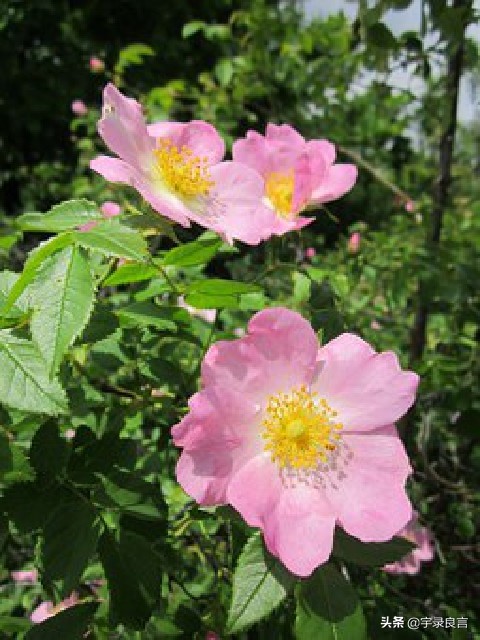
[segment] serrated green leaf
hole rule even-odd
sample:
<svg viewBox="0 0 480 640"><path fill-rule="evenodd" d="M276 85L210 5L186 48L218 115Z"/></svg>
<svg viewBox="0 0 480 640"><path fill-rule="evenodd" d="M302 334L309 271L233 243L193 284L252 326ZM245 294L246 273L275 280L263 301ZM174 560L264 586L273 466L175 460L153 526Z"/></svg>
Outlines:
<svg viewBox="0 0 480 640"><path fill-rule="evenodd" d="M48 368L35 344L22 338L18 338L8 331L0 331L0 370L2 374L0 378L0 402L7 406L24 411L54 415L67 412L68 408L67 400L64 391L57 380L48 376Z"/></svg>
<svg viewBox="0 0 480 640"><path fill-rule="evenodd" d="M232 600L228 616L227 627L229 633L236 633L250 626L268 615L280 604L294 584L294 577L274 558L265 550L262 538L259 534L254 534L246 544L239 558L234 575Z"/></svg>
<svg viewBox="0 0 480 640"><path fill-rule="evenodd" d="M89 559L95 551L100 533L100 528L94 508L85 501L73 498L62 503L57 507L48 519L43 529L43 537L41 549L41 558L44 569L43 578L46 584L51 585L55 584L62 598L68 596L77 586Z"/></svg>
<svg viewBox="0 0 480 640"><path fill-rule="evenodd" d="M247 293L258 292L262 290L260 286L254 284L234 281L214 278L195 281L189 284L186 291L187 294L198 294L220 296L234 296Z"/></svg>
<svg viewBox="0 0 480 640"><path fill-rule="evenodd" d="M412 551L415 547L412 543L405 539L400 537L395 537L390 541L382 543L364 543L349 535L341 529L336 528L333 549L333 555L345 561L365 566L382 566L399 560Z"/></svg>
<svg viewBox="0 0 480 640"><path fill-rule="evenodd" d="M366 624L355 591L349 582L330 564L324 564L316 570L313 576L301 582L297 596L297 613L295 625L295 637L299 640L352 640L366 640Z"/></svg>
<svg viewBox="0 0 480 640"><path fill-rule="evenodd" d="M65 439L61 437L58 427L53 421L48 421L37 430L32 440L29 454L31 463L36 472L39 477L53 478L61 473L67 464L70 451L70 447Z"/></svg>
<svg viewBox="0 0 480 640"><path fill-rule="evenodd" d="M222 241L217 238L203 238L187 244L174 248L167 252L162 261L163 265L173 265L179 267L193 266L207 263L215 255L222 245Z"/></svg>
<svg viewBox="0 0 480 640"><path fill-rule="evenodd" d="M158 270L156 267L143 264L131 263L122 265L115 270L108 278L103 281L102 286L115 286L137 282L139 282L150 279L158 275Z"/></svg>
<svg viewBox="0 0 480 640"><path fill-rule="evenodd" d="M6 315L27 287L34 279L38 269L46 258L69 245L74 240L70 232L65 232L42 243L29 253L29 255L24 265L23 271L9 292L8 296L2 308L0 308L0 314Z"/></svg>
<svg viewBox="0 0 480 640"><path fill-rule="evenodd" d="M75 200L66 201L53 207L46 213L28 213L21 216L16 220L17 226L23 230L30 231L59 232L75 228L92 221L99 221L104 219L101 212L95 203L83 199Z"/></svg>
<svg viewBox="0 0 480 640"><path fill-rule="evenodd" d="M108 533L104 533L99 544L99 550L100 558L105 570L110 596L110 613L111 623L115 626L120 623L134 629L142 629L150 617L160 597L162 574L160 564L160 559L154 552L151 546L142 536L122 530L118 541Z"/></svg>
<svg viewBox="0 0 480 640"><path fill-rule="evenodd" d="M149 256L148 251L147 244L140 232L122 224L116 219L108 219L100 222L93 228L87 231L78 231L72 232L77 243L86 248L96 250L107 255L112 256L132 259L138 262L145 262Z"/></svg>
<svg viewBox="0 0 480 640"><path fill-rule="evenodd" d="M25 640L82 640L84 637L89 625L93 618L98 607L98 603L90 602L77 604L58 613L50 618L39 624L35 625L26 633Z"/></svg>
<svg viewBox="0 0 480 640"><path fill-rule="evenodd" d="M121 323L125 326L153 326L160 330L175 332L179 324L189 324L190 318L188 312L178 307L170 306L159 306L146 301L144 302L137 302L116 311Z"/></svg>
<svg viewBox="0 0 480 640"><path fill-rule="evenodd" d="M77 246L69 246L54 255L45 262L37 274L32 290L31 299L33 306L31 325L32 336L47 363L50 377L55 374L67 349L80 334L86 325L93 309L95 286L89 262L85 252Z"/></svg>
<svg viewBox="0 0 480 640"><path fill-rule="evenodd" d="M102 477L102 485L96 489L94 496L95 502L107 508L115 509L142 519L151 520L156 520L164 518L166 514L164 505L159 488L144 480L137 475L130 472L123 472L118 470L106 477Z"/></svg>

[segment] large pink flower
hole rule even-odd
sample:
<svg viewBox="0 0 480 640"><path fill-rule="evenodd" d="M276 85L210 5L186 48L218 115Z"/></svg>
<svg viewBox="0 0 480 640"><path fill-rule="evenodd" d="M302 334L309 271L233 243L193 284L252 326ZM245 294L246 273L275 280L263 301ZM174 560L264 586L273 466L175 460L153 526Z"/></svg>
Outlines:
<svg viewBox="0 0 480 640"><path fill-rule="evenodd" d="M411 519L404 529L397 534L415 544L416 548L400 560L394 563L388 564L383 567L384 571L395 574L403 574L415 575L420 571L421 563L427 561L431 561L434 556L434 548L431 534L428 528L421 526L418 521L418 513L414 512Z"/></svg>
<svg viewBox="0 0 480 640"><path fill-rule="evenodd" d="M78 594L74 592L67 598L55 606L51 601L45 601L39 604L30 615L30 620L36 624L43 622L47 619L68 608L75 606L79 601Z"/></svg>
<svg viewBox="0 0 480 640"><path fill-rule="evenodd" d="M357 170L355 166L350 164L335 164L335 146L326 140L316 140L306 141L292 126L268 124L265 137L254 131L249 131L245 138L236 141L233 146L233 159L257 170L264 177L264 194L262 203L257 215L266 218L272 234L280 235L288 231L302 228L314 219L299 216L307 207L335 200L342 196L352 188L356 180Z"/></svg>
<svg viewBox="0 0 480 640"><path fill-rule="evenodd" d="M261 217L255 214L263 194L263 181L257 172L237 162L222 161L225 151L224 142L212 125L202 121L193 121L188 123L162 122L146 126L140 103L124 96L113 84L108 84L104 90L103 115L98 125L99 132L106 144L119 157L99 156L91 161L90 167L109 181L128 184L135 188L141 195L157 212L182 225L188 227L192 221L219 233L230 242L238 239L250 244L256 244L269 235Z"/></svg>
<svg viewBox="0 0 480 640"><path fill-rule="evenodd" d="M251 319L246 336L237 340L218 342L208 350L202 366L202 390L189 399L190 412L172 430L175 444L184 448L177 466L177 478L186 492L202 505L231 504L250 525L262 528L267 548L283 562L290 571L300 576L307 576L330 557L335 524L364 542L389 540L409 521L412 511L405 489L405 482L411 470L407 456L393 424L413 403L418 380L417 374L402 371L395 355L390 352L377 354L368 344L355 335L343 334L320 348L311 325L298 314L283 308L271 308L258 313Z"/></svg>

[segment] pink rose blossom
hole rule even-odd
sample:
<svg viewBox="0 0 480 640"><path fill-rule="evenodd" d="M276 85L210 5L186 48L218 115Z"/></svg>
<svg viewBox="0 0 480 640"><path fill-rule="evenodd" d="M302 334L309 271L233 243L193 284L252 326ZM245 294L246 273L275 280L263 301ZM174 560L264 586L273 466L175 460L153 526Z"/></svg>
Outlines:
<svg viewBox="0 0 480 640"><path fill-rule="evenodd" d="M71 107L72 112L77 116L83 116L87 114L88 112L88 108L82 100L77 99L72 102Z"/></svg>
<svg viewBox="0 0 480 640"><path fill-rule="evenodd" d="M428 528L421 526L418 521L418 513L414 512L410 521L403 530L400 531L397 535L406 539L416 545L416 548L400 560L394 563L388 564L383 567L384 571L395 574L406 574L413 575L417 574L420 570L422 562L431 561L434 556L434 548L431 534Z"/></svg>
<svg viewBox="0 0 480 640"><path fill-rule="evenodd" d="M349 252L353 254L358 253L358 252L360 248L361 240L361 236L359 232L354 232L349 238L347 247Z"/></svg>
<svg viewBox="0 0 480 640"><path fill-rule="evenodd" d="M410 200L408 200L405 205L405 210L410 213L414 211L415 207L414 202Z"/></svg>
<svg viewBox="0 0 480 640"><path fill-rule="evenodd" d="M17 571L11 571L11 576L14 582L18 584L35 584L38 580L38 573L36 569L31 570Z"/></svg>
<svg viewBox="0 0 480 640"><path fill-rule="evenodd" d="M238 239L249 244L257 244L269 235L262 222L255 214L263 194L263 181L257 172L237 162L224 162L225 144L213 126L203 121L192 121L188 123L170 122L160 122L147 127L139 103L122 95L114 85L108 84L104 91L103 115L98 126L99 132L108 147L120 157L99 156L90 162L90 167L109 181L128 184L137 190L153 209L170 219L186 227L193 221L220 234L229 242Z"/></svg>
<svg viewBox="0 0 480 640"><path fill-rule="evenodd" d="M235 142L233 146L233 159L257 170L264 177L264 190L262 202L257 212L257 216L270 230L270 235L281 235L291 230L299 229L312 222L314 218L306 218L299 215L308 207L338 199L351 189L356 181L357 173L356 166L349 164L334 164L336 154L334 145L326 140L314 140L306 141L292 126L268 124L265 137L254 131L248 131L246 137Z"/></svg>
<svg viewBox="0 0 480 640"><path fill-rule="evenodd" d="M37 606L31 614L29 619L36 624L43 622L47 619L52 617L58 613L77 604L79 601L78 595L74 592L67 598L55 606L51 601L46 601Z"/></svg>
<svg viewBox="0 0 480 640"><path fill-rule="evenodd" d="M121 207L116 202L110 201L106 201L101 205L100 209L104 218L107 219L120 215L121 211ZM88 231L95 227L98 224L97 221L92 221L80 226L79 229L81 231Z"/></svg>
<svg viewBox="0 0 480 640"><path fill-rule="evenodd" d="M316 255L316 251L315 248L311 247L310 247L306 249L304 254L306 259L312 260Z"/></svg>
<svg viewBox="0 0 480 640"><path fill-rule="evenodd" d="M105 67L105 65L103 61L99 58L95 56L92 56L89 61L89 66L91 71L95 73L98 73L103 71Z"/></svg>
<svg viewBox="0 0 480 640"><path fill-rule="evenodd" d="M105 218L109 218L117 216L121 213L121 207L115 202L111 201L107 201L102 204L100 208Z"/></svg>
<svg viewBox="0 0 480 640"><path fill-rule="evenodd" d="M402 371L393 352L377 353L365 342L353 334L343 334L321 347L310 324L297 313L283 308L271 308L258 313L250 320L246 336L237 340L219 342L208 349L202 365L202 390L189 399L189 413L171 430L175 444L183 449L176 470L178 480L186 492L202 505L231 504L250 525L262 529L267 548L295 575L308 576L331 555L335 524L364 542L390 540L411 518L411 506L405 491L405 482L412 469L394 424L413 403L418 382L417 374Z"/></svg>

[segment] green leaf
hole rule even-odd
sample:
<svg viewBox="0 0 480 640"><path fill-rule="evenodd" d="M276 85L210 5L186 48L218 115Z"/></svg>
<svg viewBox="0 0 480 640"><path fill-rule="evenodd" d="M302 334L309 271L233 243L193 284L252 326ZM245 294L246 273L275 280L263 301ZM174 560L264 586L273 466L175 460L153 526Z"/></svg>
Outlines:
<svg viewBox="0 0 480 640"><path fill-rule="evenodd" d="M0 632L12 635L5 636L3 637L13 638L18 637L14 634L19 634L27 631L32 627L32 623L28 620L24 618L6 616L2 614L0 618Z"/></svg>
<svg viewBox="0 0 480 640"><path fill-rule="evenodd" d="M86 248L96 250L107 255L132 259L138 262L145 262L149 256L146 242L140 232L122 224L116 219L108 219L100 222L93 228L88 231L78 231L72 232L77 243Z"/></svg>
<svg viewBox="0 0 480 640"><path fill-rule="evenodd" d="M54 415L67 412L68 408L65 392L55 378L51 379L48 375L48 368L35 344L24 339L18 338L8 331L0 331L0 370L2 374L0 378L0 402L7 406L24 411Z"/></svg>
<svg viewBox="0 0 480 640"><path fill-rule="evenodd" d="M297 600L297 613L295 625L295 637L299 640L360 640L366 640L366 627L364 617L355 592L350 583L330 564L324 564L316 570L312 577L303 581L298 589Z"/></svg>
<svg viewBox="0 0 480 640"><path fill-rule="evenodd" d="M150 544L142 537L131 532L122 531L117 542L110 533L104 533L100 540L99 552L108 582L108 587L110 595L110 615L112 625L122 624L134 629L142 629L147 622L160 598L162 573L159 558L154 552Z"/></svg>
<svg viewBox="0 0 480 640"><path fill-rule="evenodd" d="M214 71L216 77L222 87L226 87L230 82L232 78L234 69L233 68L232 60L229 58L224 58L219 60L215 66Z"/></svg>
<svg viewBox="0 0 480 640"><path fill-rule="evenodd" d="M165 506L163 502L159 488L144 480L140 477L129 472L116 471L109 476L102 478L102 484L94 493L95 502L107 508L112 508L142 519L151 520L163 519L166 515Z"/></svg>
<svg viewBox="0 0 480 640"><path fill-rule="evenodd" d="M190 283L186 291L187 294L199 294L219 296L234 296L247 293L258 292L262 290L260 286L253 284L228 280L212 278L213 279L200 280Z"/></svg>
<svg viewBox="0 0 480 640"><path fill-rule="evenodd" d="M158 306L152 303L146 301L134 303L124 308L117 310L118 316L123 326L152 326L160 330L176 332L178 324L189 324L190 320L188 312L182 308L171 306Z"/></svg>
<svg viewBox="0 0 480 640"><path fill-rule="evenodd" d="M129 264L125 264L117 268L108 278L103 281L103 286L115 286L137 282L143 281L158 276L158 270L156 267L143 264L131 263Z"/></svg>
<svg viewBox="0 0 480 640"><path fill-rule="evenodd" d="M17 482L24 482L30 480L34 474L32 469L24 452L15 442L11 442L4 433L0 431L0 483L7 485Z"/></svg>
<svg viewBox="0 0 480 640"><path fill-rule="evenodd" d="M45 491L40 491L36 482L26 482L12 485L5 490L2 507L14 523L16 528L22 533L29 533L37 530L43 527L48 519L59 503L69 498L70 494L64 489L57 486Z"/></svg>
<svg viewBox="0 0 480 640"><path fill-rule="evenodd" d="M84 637L89 625L92 621L99 604L92 602L85 602L66 609L60 612L43 622L32 626L26 635L24 640L82 640Z"/></svg>
<svg viewBox="0 0 480 640"><path fill-rule="evenodd" d="M222 241L217 238L204 238L193 242L174 248L167 252L162 261L164 265L173 265L179 267L193 266L207 263L217 252L222 245Z"/></svg>
<svg viewBox="0 0 480 640"><path fill-rule="evenodd" d="M197 20L186 23L182 29L182 38L186 39L190 37L199 31L204 29L205 25L205 22Z"/></svg>
<svg viewBox="0 0 480 640"><path fill-rule="evenodd" d="M185 297L185 302L189 305L197 309L211 309L234 308L238 308L239 304L239 296L230 295L222 295L190 294Z"/></svg>
<svg viewBox="0 0 480 640"><path fill-rule="evenodd" d="M17 226L23 230L30 231L58 232L73 229L89 222L104 220L102 214L96 204L84 199L78 200L70 200L56 205L45 214L39 213L30 213L20 216L16 221Z"/></svg>
<svg viewBox="0 0 480 640"><path fill-rule="evenodd" d="M415 545L403 538L399 537L395 537L390 541L382 543L364 543L346 533L342 529L336 528L333 549L333 555L345 561L365 566L383 566L401 559L415 548Z"/></svg>
<svg viewBox="0 0 480 640"><path fill-rule="evenodd" d="M46 258L69 245L73 239L70 232L65 232L42 243L28 254L29 256L24 265L23 272L12 287L4 304L0 311L1 315L6 315L26 288L34 279L38 269Z"/></svg>
<svg viewBox="0 0 480 640"><path fill-rule="evenodd" d="M294 578L282 565L265 550L261 536L257 533L250 538L240 555L234 575L232 600L228 616L227 627L229 633L236 633L250 626L271 613L282 601L286 596L289 589L293 586Z"/></svg>
<svg viewBox="0 0 480 640"><path fill-rule="evenodd" d="M378 22L367 28L367 39L369 43L379 48L388 49L396 47L397 42L393 34L387 26L384 23Z"/></svg>
<svg viewBox="0 0 480 640"><path fill-rule="evenodd" d="M100 528L94 508L85 501L78 499L71 499L60 504L47 521L43 529L43 539L41 551L42 564L44 568L43 579L49 585L55 584L62 598L67 596L77 587L83 572L96 548L100 533Z"/></svg>
<svg viewBox="0 0 480 640"><path fill-rule="evenodd" d="M87 323L93 308L95 287L89 262L84 251L76 246L69 246L47 260L39 271L32 290L31 298L33 305L33 313L31 323L32 337L37 344L48 366L48 372L51 377L55 374L67 349L81 333Z"/></svg>
<svg viewBox="0 0 480 640"><path fill-rule="evenodd" d="M121 49L115 68L115 74L122 75L126 68L132 65L139 65L143 63L143 58L149 56L155 55L154 50L148 45L141 43L132 43Z"/></svg>
<svg viewBox="0 0 480 640"><path fill-rule="evenodd" d="M54 478L62 472L67 464L70 451L69 445L65 439L60 436L58 426L50 420L40 427L34 435L30 449L30 460L33 467L38 475L48 478Z"/></svg>

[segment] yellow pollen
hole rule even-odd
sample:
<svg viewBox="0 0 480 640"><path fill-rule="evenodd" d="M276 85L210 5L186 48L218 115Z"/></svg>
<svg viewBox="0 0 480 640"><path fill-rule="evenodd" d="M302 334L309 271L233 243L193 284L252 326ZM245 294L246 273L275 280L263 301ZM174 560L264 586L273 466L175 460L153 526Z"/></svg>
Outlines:
<svg viewBox="0 0 480 640"><path fill-rule="evenodd" d="M167 183L168 187L178 195L187 198L198 196L207 196L214 183L211 178L208 166L208 159L193 155L192 150L185 146L179 148L168 139L160 139L157 149L154 152L157 161L157 165L163 179Z"/></svg>
<svg viewBox="0 0 480 640"><path fill-rule="evenodd" d="M293 216L292 208L294 188L294 173L293 170L287 173L273 172L267 175L265 186L265 194L279 215L287 218Z"/></svg>
<svg viewBox="0 0 480 640"><path fill-rule="evenodd" d="M343 428L342 424L334 422L337 412L331 409L327 402L316 393L307 391L306 387L304 385L288 393L280 393L269 397L263 422L264 429L262 436L265 441L265 450L270 452L272 459L281 468L313 470L320 464L327 462L331 453L339 446L338 441L342 438L339 432Z"/></svg>

